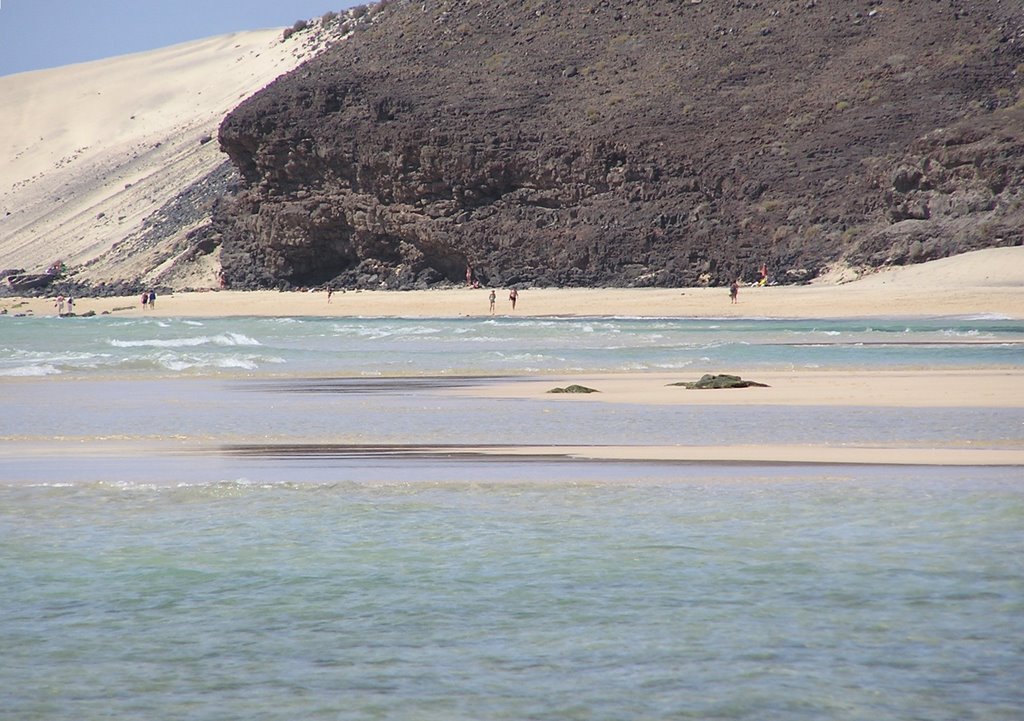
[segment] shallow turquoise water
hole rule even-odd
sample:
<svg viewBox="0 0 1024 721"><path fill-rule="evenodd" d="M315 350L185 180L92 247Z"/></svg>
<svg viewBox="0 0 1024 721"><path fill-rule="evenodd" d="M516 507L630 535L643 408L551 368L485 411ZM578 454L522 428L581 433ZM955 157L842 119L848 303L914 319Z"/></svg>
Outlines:
<svg viewBox="0 0 1024 721"><path fill-rule="evenodd" d="M681 478L647 478L635 467L614 481L565 483L208 484L182 487L0 487L0 636L6 653L0 673L4 718L387 719L458 718L1017 719L1024 703L1020 680L1024 671L1024 493L1006 471L855 471L833 468L813 475L741 469L730 481L692 469Z"/></svg>
<svg viewBox="0 0 1024 721"><path fill-rule="evenodd" d="M825 321L578 319L503 320L257 319L164 320L0 318L0 588L0 719L871 719L1020 719L1024 714L1024 489L1019 468L872 467L770 464L619 463L415 453L419 445L802 443L1017 448L1024 437L1024 408L825 408L601 405L456 397L447 387L486 377L569 371L679 370L682 375L763 368L1021 367L1024 326L1000 319Z"/></svg>
<svg viewBox="0 0 1024 721"><path fill-rule="evenodd" d="M4 318L0 318L0 377L131 375L325 374L347 377L371 376L552 373L565 371L702 370L707 368L928 367L1021 366L1024 362L1024 322L987 317L914 320L886 319L843 320L574 318L422 319L340 318L244 318L173 319L97 317L91 318Z"/></svg>

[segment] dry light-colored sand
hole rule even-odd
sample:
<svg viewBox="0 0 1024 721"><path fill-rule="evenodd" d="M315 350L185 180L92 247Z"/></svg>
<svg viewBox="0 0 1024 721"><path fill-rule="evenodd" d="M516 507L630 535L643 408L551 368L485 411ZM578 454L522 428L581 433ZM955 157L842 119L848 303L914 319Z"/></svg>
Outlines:
<svg viewBox="0 0 1024 721"><path fill-rule="evenodd" d="M764 317L821 318L892 316L918 317L985 314L1024 320L1024 246L982 250L915 266L887 269L844 284L817 283L801 286L743 287L737 305L730 304L726 288L644 289L522 288L514 312L504 289L498 289L496 314L522 316ZM272 316L346 316L451 317L488 315L488 289L457 288L444 290L335 292L329 303L326 292L218 291L174 294L157 298L154 310L143 310L138 298L76 298L75 312L188 317L249 315ZM55 300L51 298L0 298L0 308L12 313L56 314Z"/></svg>

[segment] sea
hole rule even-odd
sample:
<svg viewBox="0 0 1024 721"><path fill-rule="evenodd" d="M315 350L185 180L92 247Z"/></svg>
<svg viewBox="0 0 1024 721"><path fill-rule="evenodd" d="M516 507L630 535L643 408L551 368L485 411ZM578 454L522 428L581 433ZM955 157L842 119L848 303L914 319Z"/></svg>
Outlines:
<svg viewBox="0 0 1024 721"><path fill-rule="evenodd" d="M363 318L287 317L178 318L110 315L85 318L0 316L0 720L485 719L1013 720L1024 716L1024 468L982 467L612 461L472 452L481 446L806 444L1019 449L1024 446L1024 401L1006 408L792 407L717 404L648 406L451 392L521 379L571 380L573 374L655 371L694 381L704 373L860 369L1013 369L1024 368L1024 321L992 316L797 320L600 317Z"/></svg>

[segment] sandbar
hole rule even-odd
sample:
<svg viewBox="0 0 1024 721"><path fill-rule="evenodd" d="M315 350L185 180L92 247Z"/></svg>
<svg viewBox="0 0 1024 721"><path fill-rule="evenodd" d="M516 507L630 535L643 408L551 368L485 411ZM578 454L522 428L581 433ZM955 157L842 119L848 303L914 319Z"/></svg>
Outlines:
<svg viewBox="0 0 1024 721"><path fill-rule="evenodd" d="M771 370L742 370L736 374L748 380L764 383L769 387L704 390L689 389L672 384L699 379L703 371L650 372L564 375L490 382L470 387L452 388L449 393L481 397L548 400L561 403L628 403L654 405L742 405L909 407L947 407L1024 408L1024 369L996 369L821 370L813 369ZM599 392L589 394L549 394L550 389L564 387L576 383ZM708 373L724 370L708 369Z"/></svg>

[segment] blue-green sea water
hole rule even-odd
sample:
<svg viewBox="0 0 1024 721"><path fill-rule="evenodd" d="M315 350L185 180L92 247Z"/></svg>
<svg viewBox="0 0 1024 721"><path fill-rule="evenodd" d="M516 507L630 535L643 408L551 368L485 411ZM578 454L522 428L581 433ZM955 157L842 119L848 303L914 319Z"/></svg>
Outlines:
<svg viewBox="0 0 1024 721"><path fill-rule="evenodd" d="M486 398L449 392L450 388L511 376L633 370L679 371L681 381L709 372L851 368L1021 368L1024 323L994 318L832 320L544 319L72 319L0 317L0 719L980 719L1024 718L1024 474L1020 467L968 467L619 462L422 452L447 446L509 445L802 443L1019 448L1024 444L1024 403L1006 408L820 408L695 405L659 407Z"/></svg>
<svg viewBox="0 0 1024 721"><path fill-rule="evenodd" d="M274 374L329 374L342 377L507 374L583 371L684 370L726 366L750 368L1020 366L1024 361L1024 325L1019 321L983 316L970 318L817 320L633 318L467 318L443 319L341 318L213 318L209 319L0 317L0 378L72 375L82 377L115 374L193 376L237 373Z"/></svg>

